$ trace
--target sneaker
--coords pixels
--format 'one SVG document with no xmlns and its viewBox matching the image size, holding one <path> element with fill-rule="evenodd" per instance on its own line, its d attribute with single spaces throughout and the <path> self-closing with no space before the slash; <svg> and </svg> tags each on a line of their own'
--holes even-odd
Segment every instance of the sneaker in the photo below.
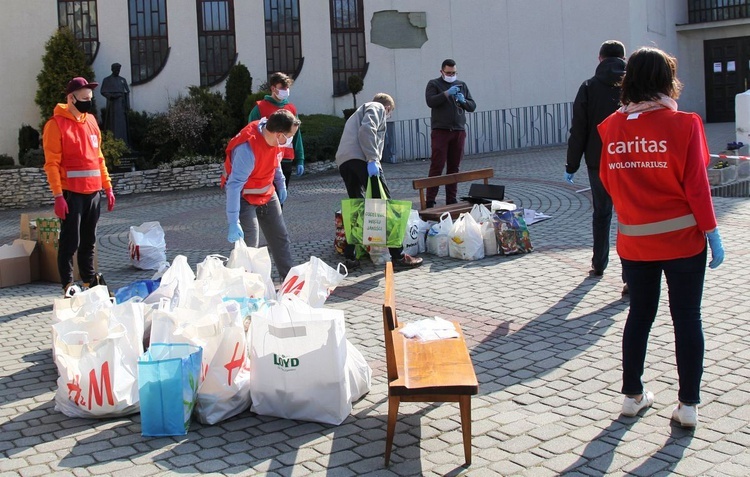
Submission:
<svg viewBox="0 0 750 477">
<path fill-rule="evenodd" d="M 598 269 L 592 268 L 589 272 L 589 277 L 591 277 L 598 278 L 603 276 L 604 271 Z"/>
<path fill-rule="evenodd" d="M 652 392 L 644 390 L 642 397 L 640 401 L 635 401 L 637 399 L 626 396 L 623 401 L 621 415 L 628 417 L 635 417 L 640 411 L 649 407 L 654 403 L 654 396 Z"/>
<path fill-rule="evenodd" d="M 623 297 L 628 296 L 629 294 L 629 288 L 627 284 L 625 284 L 623 288 L 621 293 Z"/>
<path fill-rule="evenodd" d="M 682 428 L 696 428 L 698 421 L 698 413 L 696 405 L 687 405 L 679 403 L 675 408 L 672 414 L 672 420 L 676 421 Z"/>
<path fill-rule="evenodd" d="M 69 283 L 69 284 L 64 287 L 63 286 L 64 294 L 64 298 L 70 298 L 76 294 L 76 293 L 80 293 L 82 291 L 81 287 L 80 287 L 74 283 Z"/>
<path fill-rule="evenodd" d="M 420 257 L 414 257 L 407 254 L 403 254 L 401 258 L 393 261 L 394 266 L 402 268 L 414 268 L 419 266 L 423 263 L 423 259 Z"/>
<path fill-rule="evenodd" d="M 426 208 L 431 208 L 435 207 L 436 203 L 435 201 L 427 201 L 425 207 Z"/>
<path fill-rule="evenodd" d="M 88 282 L 82 285 L 86 288 L 92 288 L 95 286 L 103 285 L 106 286 L 106 282 L 103 277 L 104 276 L 100 273 L 96 273 L 92 279 Z"/>
<path fill-rule="evenodd" d="M 348 270 L 346 271 L 349 271 L 360 268 L 361 264 L 360 260 L 356 259 L 350 259 L 346 258 L 344 264 Z"/>
</svg>

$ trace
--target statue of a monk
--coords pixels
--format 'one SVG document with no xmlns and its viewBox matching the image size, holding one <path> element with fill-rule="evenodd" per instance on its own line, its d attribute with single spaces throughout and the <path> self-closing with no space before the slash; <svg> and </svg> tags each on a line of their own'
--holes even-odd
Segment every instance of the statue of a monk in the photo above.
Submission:
<svg viewBox="0 0 750 477">
<path fill-rule="evenodd" d="M 130 107 L 129 102 L 129 97 L 130 91 L 126 80 L 119 75 L 121 67 L 120 63 L 113 63 L 111 66 L 112 75 L 105 77 L 101 85 L 100 91 L 107 101 L 106 111 L 103 123 L 103 129 L 112 131 L 115 138 L 123 139 L 128 146 L 129 144 L 127 113 Z"/>
</svg>

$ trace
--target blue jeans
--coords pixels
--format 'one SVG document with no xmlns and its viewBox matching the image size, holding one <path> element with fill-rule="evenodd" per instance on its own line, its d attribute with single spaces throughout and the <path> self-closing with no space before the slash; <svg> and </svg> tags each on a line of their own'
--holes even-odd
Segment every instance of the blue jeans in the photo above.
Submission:
<svg viewBox="0 0 750 477">
<path fill-rule="evenodd" d="M 685 404 L 698 404 L 700 400 L 700 384 L 703 372 L 704 338 L 700 312 L 707 255 L 707 248 L 700 253 L 688 258 L 650 262 L 621 259 L 623 272 L 630 291 L 630 309 L 624 331 L 622 344 L 623 360 L 623 377 L 622 394 L 637 395 L 643 392 L 642 378 L 649 334 L 657 312 L 660 293 L 662 270 L 666 278 L 668 288 L 670 309 L 674 330 L 677 368 L 679 379 L 678 399 Z"/>
</svg>

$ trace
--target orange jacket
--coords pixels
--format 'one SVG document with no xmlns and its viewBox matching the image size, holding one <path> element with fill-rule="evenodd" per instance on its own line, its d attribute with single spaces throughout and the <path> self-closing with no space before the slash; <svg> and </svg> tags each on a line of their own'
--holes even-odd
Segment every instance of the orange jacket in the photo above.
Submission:
<svg viewBox="0 0 750 477">
<path fill-rule="evenodd" d="M 281 161 L 283 148 L 270 146 L 265 140 L 262 133 L 258 129 L 259 121 L 253 121 L 242 129 L 236 136 L 231 139 L 226 149 L 224 169 L 221 180 L 221 184 L 223 188 L 232 171 L 232 151 L 239 145 L 246 142 L 251 146 L 255 160 L 254 167 L 247 181 L 243 187 L 242 196 L 247 202 L 253 205 L 264 205 L 270 200 L 275 191 L 274 183 L 275 173 Z"/>
<path fill-rule="evenodd" d="M 256 102 L 259 111 L 260 117 L 264 117 L 268 118 L 272 114 L 280 109 L 284 109 L 290 111 L 297 118 L 297 112 L 296 108 L 292 103 L 288 103 L 281 107 L 279 107 L 266 100 L 260 100 Z M 283 148 L 283 159 L 292 160 L 295 158 L 295 152 L 292 147 Z"/>
<path fill-rule="evenodd" d="M 83 114 L 78 121 L 68 110 L 67 104 L 58 104 L 55 108 L 53 116 L 46 124 L 43 131 L 43 148 L 45 156 L 45 171 L 53 195 L 58 196 L 65 190 L 80 193 L 90 193 L 111 188 L 111 182 L 100 147 L 102 139 L 96 120 L 92 115 Z"/>
<path fill-rule="evenodd" d="M 654 261 L 691 257 L 701 252 L 706 246 L 705 232 L 716 228 L 716 223 L 706 169 L 709 159 L 709 153 L 701 120 L 697 114 L 663 109 L 631 114 L 614 112 L 597 127 L 603 143 L 599 178 L 612 198 L 618 219 L 617 251 L 622 258 L 638 261 Z"/>
</svg>

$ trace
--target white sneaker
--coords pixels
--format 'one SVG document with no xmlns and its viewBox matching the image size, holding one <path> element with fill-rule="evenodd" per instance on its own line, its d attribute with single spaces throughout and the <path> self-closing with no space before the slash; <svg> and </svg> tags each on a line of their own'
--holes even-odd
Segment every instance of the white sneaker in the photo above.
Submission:
<svg viewBox="0 0 750 477">
<path fill-rule="evenodd" d="M 675 408 L 672 414 L 672 420 L 676 421 L 681 427 L 688 428 L 696 428 L 698 421 L 698 413 L 696 405 L 686 405 L 679 403 Z"/>
<path fill-rule="evenodd" d="M 654 402 L 654 396 L 652 392 L 644 390 L 640 401 L 635 401 L 637 399 L 626 396 L 623 401 L 621 415 L 628 417 L 634 417 L 642 410 L 651 406 Z"/>
</svg>

